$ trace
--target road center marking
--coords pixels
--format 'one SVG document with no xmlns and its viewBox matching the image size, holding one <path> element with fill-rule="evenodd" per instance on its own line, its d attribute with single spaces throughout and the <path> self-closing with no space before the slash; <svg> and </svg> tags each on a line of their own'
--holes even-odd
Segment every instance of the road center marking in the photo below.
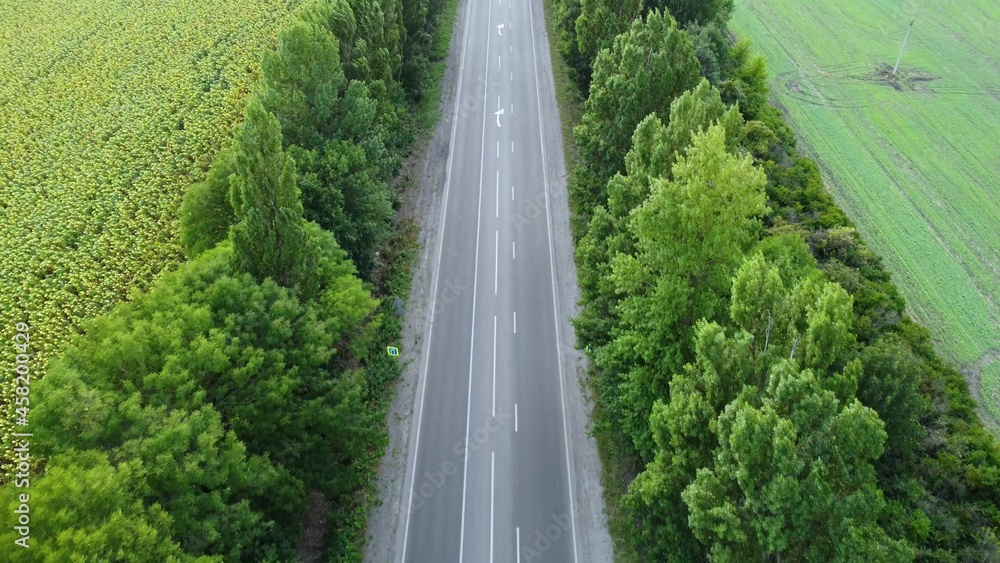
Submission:
<svg viewBox="0 0 1000 563">
<path fill-rule="evenodd" d="M 465 440 L 468 445 L 471 426 L 471 405 L 474 369 L 475 333 L 475 315 L 477 298 L 478 278 L 478 265 L 481 225 L 482 197 L 482 183 L 485 160 L 485 126 L 487 111 L 485 105 L 486 99 L 484 96 L 483 128 L 481 142 L 481 160 L 480 164 L 479 201 L 477 212 L 476 252 L 473 288 L 471 336 L 470 343 L 470 354 L 467 405 L 467 415 Z M 467 491 L 469 451 L 467 447 L 464 453 L 462 503 L 460 534 L 460 546 L 459 563 L 464 563 L 464 537 Z M 487 34 L 486 64 L 488 65 L 490 42 L 490 35 Z M 491 25 L 492 1 L 489 5 L 487 23 Z M 484 89 L 488 92 L 488 72 L 484 83 Z M 499 127 L 499 113 L 497 119 Z"/>
<path fill-rule="evenodd" d="M 498 317 L 494 316 L 494 327 L 493 350 L 493 388 L 492 411 L 492 416 L 495 417 L 496 415 L 495 401 L 496 397 L 495 393 L 496 385 L 496 352 L 497 330 L 497 318 Z"/>
</svg>

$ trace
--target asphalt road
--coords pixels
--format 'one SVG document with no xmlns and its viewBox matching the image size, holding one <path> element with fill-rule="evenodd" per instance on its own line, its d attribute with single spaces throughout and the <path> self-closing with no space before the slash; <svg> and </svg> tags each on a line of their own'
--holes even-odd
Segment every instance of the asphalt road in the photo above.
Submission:
<svg viewBox="0 0 1000 563">
<path fill-rule="evenodd" d="M 561 146 L 544 146 L 536 42 L 545 40 L 543 24 L 529 9 L 530 0 L 470 0 L 464 23 L 463 42 L 444 193 L 441 238 L 433 278 L 433 311 L 416 398 L 414 434 L 403 495 L 405 529 L 401 559 L 408 562 L 577 561 L 577 531 L 566 420 L 566 388 L 554 277 L 552 226 L 544 151 L 562 151 Z"/>
</svg>

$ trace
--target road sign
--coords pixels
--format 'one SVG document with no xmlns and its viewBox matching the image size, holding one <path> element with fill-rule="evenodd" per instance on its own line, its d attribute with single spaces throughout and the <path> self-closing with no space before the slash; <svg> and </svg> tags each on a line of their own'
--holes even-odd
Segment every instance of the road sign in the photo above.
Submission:
<svg viewBox="0 0 1000 563">
<path fill-rule="evenodd" d="M 387 346 L 387 354 L 390 356 L 399 356 L 399 351 L 397 347 L 389 346 Z"/>
</svg>

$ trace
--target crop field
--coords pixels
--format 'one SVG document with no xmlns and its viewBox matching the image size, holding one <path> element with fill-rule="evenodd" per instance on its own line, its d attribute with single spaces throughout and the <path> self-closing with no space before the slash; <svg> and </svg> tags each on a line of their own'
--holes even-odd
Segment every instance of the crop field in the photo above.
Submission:
<svg viewBox="0 0 1000 563">
<path fill-rule="evenodd" d="M 816 0 L 805 5 L 793 0 L 737 0 L 731 27 L 739 35 L 752 38 L 755 51 L 769 59 L 772 92 L 810 155 L 820 164 L 829 188 L 872 248 L 882 255 L 907 300 L 910 313 L 930 329 L 939 350 L 967 374 L 972 388 L 995 422 L 1000 419 L 1000 39 L 1000 4 L 993 0 L 948 1 L 876 0 Z M 915 21 L 896 77 L 891 73 L 911 19 Z"/>
<path fill-rule="evenodd" d="M 247 92 L 257 79 L 262 49 L 275 41 L 277 30 L 303 0 L 6 0 L 0 3 L 0 304 L 0 332 L 4 345 L 0 365 L 6 375 L 12 373 L 15 351 L 13 338 L 16 323 L 29 323 L 32 374 L 38 376 L 55 348 L 73 333 L 80 320 L 103 312 L 127 297 L 130 290 L 148 286 L 157 273 L 181 257 L 177 233 L 177 210 L 186 187 L 202 178 L 212 158 L 241 115 Z M 9 377 L 4 376 L 0 408 L 9 408 Z"/>
</svg>

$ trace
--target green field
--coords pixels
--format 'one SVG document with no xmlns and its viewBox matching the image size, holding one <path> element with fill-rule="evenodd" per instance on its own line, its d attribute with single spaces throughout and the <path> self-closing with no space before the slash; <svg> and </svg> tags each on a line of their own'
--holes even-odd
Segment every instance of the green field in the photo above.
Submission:
<svg viewBox="0 0 1000 563">
<path fill-rule="evenodd" d="M 187 186 L 203 178 L 210 162 L 242 114 L 248 90 L 258 81 L 261 52 L 274 42 L 279 28 L 304 0 L 170 0 L 163 2 L 124 0 L 16 0 L 0 2 L 0 305 L 0 335 L 5 346 L 0 354 L 0 370 L 12 374 L 16 352 L 13 342 L 16 323 L 30 323 L 31 373 L 40 377 L 49 358 L 81 320 L 103 313 L 128 296 L 129 290 L 148 287 L 158 272 L 182 258 L 177 231 L 178 208 Z M 6 412 L 11 402 L 14 377 L 0 377 L 0 411 Z M 9 416 L 0 417 L 0 435 L 11 430 Z"/>
<path fill-rule="evenodd" d="M 993 0 L 945 1 L 817 0 L 806 5 L 792 0 L 737 0 L 731 27 L 740 36 L 752 38 L 755 51 L 769 59 L 772 93 L 807 151 L 819 162 L 830 190 L 872 248 L 882 255 L 907 301 L 910 314 L 931 329 L 937 348 L 969 376 L 971 386 L 994 419 L 1000 421 L 1000 39 L 1000 4 Z M 896 78 L 889 78 L 910 20 L 916 20 Z"/>
<path fill-rule="evenodd" d="M 20 0 L 0 3 L 0 240 L 0 335 L 9 343 L 16 322 L 29 321 L 36 369 L 81 319 L 95 316 L 126 297 L 130 288 L 147 286 L 158 272 L 181 256 L 175 221 L 183 192 L 192 182 L 201 180 L 212 158 L 241 115 L 249 87 L 257 80 L 262 49 L 274 41 L 279 27 L 303 0 L 215 0 L 129 1 Z M 14 355 L 12 346 L 0 355 L 4 368 Z"/>
</svg>

